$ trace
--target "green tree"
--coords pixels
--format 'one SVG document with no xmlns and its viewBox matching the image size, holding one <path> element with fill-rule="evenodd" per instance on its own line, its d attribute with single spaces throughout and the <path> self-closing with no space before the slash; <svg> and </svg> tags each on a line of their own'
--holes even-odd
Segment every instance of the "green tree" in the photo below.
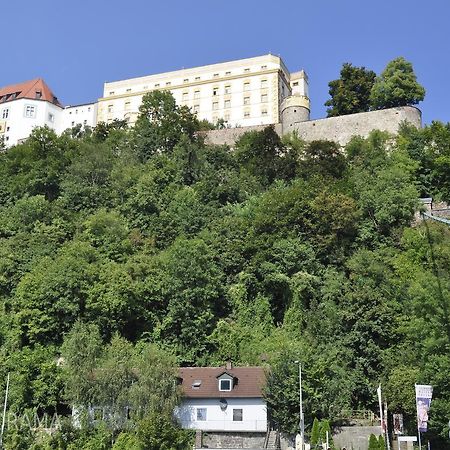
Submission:
<svg viewBox="0 0 450 450">
<path fill-rule="evenodd" d="M 417 81 L 416 76 L 413 70 L 412 64 L 402 57 L 398 57 L 387 64 L 381 76 L 377 77 L 371 91 L 370 98 L 371 104 L 373 109 L 382 109 L 416 104 L 423 100 L 425 96 L 425 90 Z"/>
<path fill-rule="evenodd" d="M 267 186 L 271 184 L 279 174 L 280 164 L 284 148 L 283 144 L 279 136 L 272 125 L 261 131 L 251 131 L 246 133 L 235 143 L 235 154 L 237 159 L 241 166 L 247 170 L 259 180 L 263 186 Z"/>
<path fill-rule="evenodd" d="M 191 141 L 196 140 L 196 133 L 199 129 L 199 123 L 195 115 L 191 113 L 187 106 L 177 106 L 172 94 L 168 91 L 153 91 L 143 96 L 142 102 L 139 110 L 140 114 L 135 126 L 134 131 L 135 143 L 137 147 L 138 153 L 142 160 L 146 160 L 154 154 L 158 152 L 167 152 L 171 153 L 179 141 L 184 137 Z"/>
<path fill-rule="evenodd" d="M 373 434 L 371 434 L 369 438 L 369 443 L 368 450 L 380 450 L 378 438 Z"/>
<path fill-rule="evenodd" d="M 316 448 L 317 446 L 320 442 L 320 425 L 319 420 L 315 416 L 313 423 L 311 431 L 310 440 L 312 447 L 312 448 Z"/>
<path fill-rule="evenodd" d="M 146 450 L 189 450 L 192 446 L 192 433 L 188 430 L 184 430 L 178 427 L 173 421 L 171 417 L 159 413 L 155 413 L 144 418 L 139 424 L 137 434 L 143 445 Z"/>
<path fill-rule="evenodd" d="M 370 94 L 376 77 L 376 73 L 363 67 L 356 67 L 349 63 L 344 63 L 340 73 L 340 78 L 329 82 L 329 93 L 331 98 L 325 102 L 325 106 L 328 106 L 327 113 L 328 117 L 350 114 L 369 111 L 370 107 Z"/>
</svg>

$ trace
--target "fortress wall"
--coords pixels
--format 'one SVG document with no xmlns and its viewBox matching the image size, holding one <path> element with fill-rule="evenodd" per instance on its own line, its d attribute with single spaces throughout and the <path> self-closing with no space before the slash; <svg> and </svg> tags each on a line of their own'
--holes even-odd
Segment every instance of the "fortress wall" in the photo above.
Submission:
<svg viewBox="0 0 450 450">
<path fill-rule="evenodd" d="M 294 123 L 289 127 L 282 128 L 282 124 L 274 124 L 275 129 L 279 135 L 293 131 L 297 132 L 301 138 L 307 141 L 318 140 L 333 140 L 344 146 L 355 135 L 367 137 L 371 131 L 376 129 L 396 134 L 400 124 L 405 121 L 419 128 L 421 127 L 421 111 L 417 108 L 410 106 L 401 107 L 369 112 Z M 205 133 L 206 143 L 220 145 L 226 144 L 232 146 L 245 132 L 252 131 L 260 131 L 266 127 L 266 125 L 258 125 L 258 126 L 212 130 Z"/>
<path fill-rule="evenodd" d="M 231 128 L 227 128 L 219 130 L 210 130 L 205 133 L 205 139 L 208 144 L 217 145 L 225 145 L 233 146 L 236 141 L 245 133 L 251 131 L 261 131 L 269 125 L 258 125 L 254 126 Z M 281 124 L 275 124 L 274 127 L 276 132 L 280 135 L 282 129 Z"/>
<path fill-rule="evenodd" d="M 314 140 L 331 140 L 337 142 L 342 145 L 348 143 L 352 136 L 357 136 L 367 137 L 371 131 L 376 129 L 396 134 L 401 123 L 405 121 L 419 128 L 421 127 L 421 111 L 414 107 L 408 106 L 369 112 L 354 114 L 296 123 L 283 132 L 296 131 L 302 139 L 309 141 Z"/>
</svg>

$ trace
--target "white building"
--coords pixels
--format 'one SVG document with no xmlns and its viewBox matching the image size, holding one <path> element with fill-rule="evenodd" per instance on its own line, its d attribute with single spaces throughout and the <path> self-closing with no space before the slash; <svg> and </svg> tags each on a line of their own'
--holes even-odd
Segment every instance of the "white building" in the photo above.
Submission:
<svg viewBox="0 0 450 450">
<path fill-rule="evenodd" d="M 262 56 L 210 65 L 112 82 L 105 83 L 103 97 L 99 99 L 98 116 L 97 121 L 108 123 L 115 119 L 127 119 L 131 125 L 136 121 L 143 95 L 154 90 L 169 90 L 173 95 L 178 105 L 186 105 L 195 113 L 200 120 L 205 119 L 213 123 L 222 119 L 231 126 L 247 126 L 280 123 L 282 101 L 294 94 L 303 99 L 303 104 L 309 111 L 308 80 L 304 70 L 291 75 L 280 57 L 269 54 Z"/>
<path fill-rule="evenodd" d="M 83 104 L 71 106 L 66 106 L 63 111 L 61 123 L 60 133 L 67 129 L 75 127 L 79 125 L 83 129 L 87 127 L 92 128 L 96 126 L 97 122 L 97 111 L 98 103 L 89 103 L 87 104 Z"/>
<path fill-rule="evenodd" d="M 230 126 L 247 126 L 277 124 L 281 122 L 289 125 L 299 121 L 309 119 L 308 79 L 304 71 L 290 73 L 280 57 L 269 54 L 262 56 L 118 81 L 105 83 L 103 95 L 97 103 L 93 103 L 64 107 L 42 79 L 36 79 L 0 89 L 0 136 L 8 147 L 27 139 L 35 127 L 48 126 L 59 134 L 65 130 L 79 125 L 83 128 L 96 126 L 99 121 L 109 123 L 115 119 L 126 120 L 132 125 L 137 119 L 143 95 L 154 90 L 169 90 L 173 95 L 177 104 L 188 106 L 200 120 L 205 119 L 215 124 L 220 118 Z"/>
<path fill-rule="evenodd" d="M 42 79 L 35 79 L 23 83 L 7 86 L 0 89 L 0 137 L 8 147 L 16 144 L 26 139 L 35 127 L 47 126 L 56 131 L 59 131 L 62 118 L 63 107 L 57 98 Z"/>
<path fill-rule="evenodd" d="M 175 411 L 175 415 L 184 428 L 208 431 L 267 432 L 267 414 L 266 403 L 262 395 L 262 389 L 265 383 L 265 373 L 263 367 L 233 367 L 229 364 L 225 367 L 193 367 L 181 368 L 179 372 L 184 396 L 181 406 Z"/>
</svg>

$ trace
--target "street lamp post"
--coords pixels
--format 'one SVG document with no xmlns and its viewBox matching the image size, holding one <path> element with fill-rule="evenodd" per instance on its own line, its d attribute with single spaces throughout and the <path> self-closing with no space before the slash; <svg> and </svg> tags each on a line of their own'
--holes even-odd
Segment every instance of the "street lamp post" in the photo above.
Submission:
<svg viewBox="0 0 450 450">
<path fill-rule="evenodd" d="M 304 450 L 304 422 L 303 411 L 302 390 L 302 375 L 301 362 L 299 361 L 295 361 L 296 364 L 298 364 L 299 370 L 299 424 L 300 432 L 301 446 L 301 450 Z"/>
</svg>

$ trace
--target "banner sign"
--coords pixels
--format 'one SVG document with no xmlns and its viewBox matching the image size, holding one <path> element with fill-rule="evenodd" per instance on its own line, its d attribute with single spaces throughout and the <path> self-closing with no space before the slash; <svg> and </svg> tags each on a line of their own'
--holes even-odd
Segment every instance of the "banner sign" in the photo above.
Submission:
<svg viewBox="0 0 450 450">
<path fill-rule="evenodd" d="M 427 432 L 428 417 L 428 413 L 431 403 L 433 387 L 429 385 L 415 385 L 416 393 L 416 402 L 417 412 L 418 428 L 419 432 Z"/>
<path fill-rule="evenodd" d="M 393 414 L 393 422 L 394 434 L 397 435 L 402 435 L 404 431 L 403 430 L 403 414 Z"/>
</svg>

